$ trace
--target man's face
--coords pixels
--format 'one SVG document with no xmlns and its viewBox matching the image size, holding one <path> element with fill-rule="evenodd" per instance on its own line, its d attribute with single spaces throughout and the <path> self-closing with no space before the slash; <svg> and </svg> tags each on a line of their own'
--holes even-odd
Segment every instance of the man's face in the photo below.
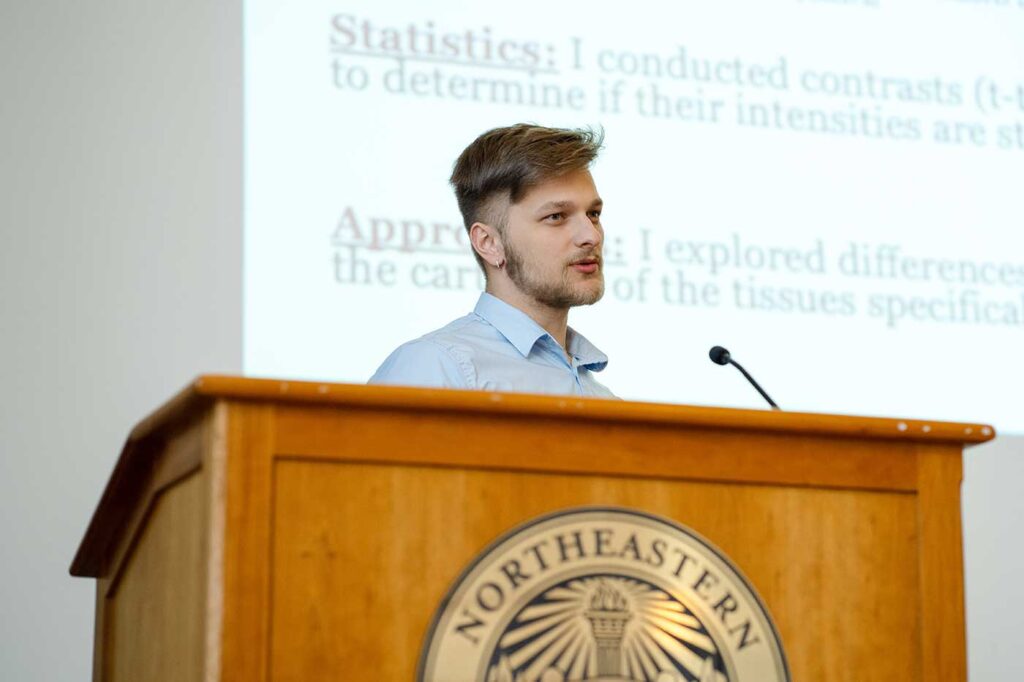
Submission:
<svg viewBox="0 0 1024 682">
<path fill-rule="evenodd" d="M 507 274 L 520 291 L 541 304 L 555 308 L 594 304 L 604 293 L 603 262 L 601 254 L 603 234 L 600 218 L 603 203 L 598 194 L 591 174 L 585 170 L 571 173 L 545 182 L 531 189 L 519 202 L 509 205 L 503 239 Z"/>
</svg>

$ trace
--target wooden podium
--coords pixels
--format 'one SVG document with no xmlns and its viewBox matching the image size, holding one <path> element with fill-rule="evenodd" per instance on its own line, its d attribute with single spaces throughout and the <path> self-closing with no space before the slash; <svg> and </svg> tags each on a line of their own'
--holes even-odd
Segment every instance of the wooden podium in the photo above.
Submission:
<svg viewBox="0 0 1024 682">
<path fill-rule="evenodd" d="M 488 543 L 511 527 L 550 511 L 582 505 L 616 505 L 668 517 L 697 531 L 727 553 L 761 595 L 778 628 L 794 681 L 966 680 L 960 505 L 961 451 L 965 444 L 989 440 L 993 430 L 981 425 L 678 406 L 540 396 L 307 383 L 208 376 L 199 379 L 133 429 L 71 567 L 72 575 L 97 577 L 94 680 L 413 680 L 426 631 L 449 586 Z"/>
</svg>

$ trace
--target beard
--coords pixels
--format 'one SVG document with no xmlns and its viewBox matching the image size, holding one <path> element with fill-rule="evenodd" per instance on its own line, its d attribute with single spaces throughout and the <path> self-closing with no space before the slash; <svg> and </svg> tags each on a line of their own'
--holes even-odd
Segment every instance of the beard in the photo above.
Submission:
<svg viewBox="0 0 1024 682">
<path fill-rule="evenodd" d="M 597 271 L 589 275 L 585 281 L 596 281 L 596 286 L 584 286 L 579 282 L 574 283 L 570 278 L 570 264 L 582 258 L 597 258 L 602 266 L 600 256 L 597 252 L 583 253 L 564 263 L 559 280 L 547 280 L 530 264 L 525 263 L 522 257 L 510 244 L 505 244 L 506 271 L 510 279 L 520 291 L 542 304 L 554 308 L 566 308 L 593 304 L 602 298 L 604 291 L 603 269 L 599 266 Z"/>
</svg>

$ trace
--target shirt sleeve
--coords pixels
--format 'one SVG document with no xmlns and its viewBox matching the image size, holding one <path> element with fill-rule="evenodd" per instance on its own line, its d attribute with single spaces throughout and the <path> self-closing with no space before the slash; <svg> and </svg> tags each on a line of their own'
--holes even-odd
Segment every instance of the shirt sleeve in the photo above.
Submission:
<svg viewBox="0 0 1024 682">
<path fill-rule="evenodd" d="M 402 345 L 389 356 L 369 380 L 368 384 L 383 384 L 443 388 L 474 389 L 471 379 L 472 372 L 461 363 L 443 346 L 428 340 L 420 339 Z"/>
</svg>

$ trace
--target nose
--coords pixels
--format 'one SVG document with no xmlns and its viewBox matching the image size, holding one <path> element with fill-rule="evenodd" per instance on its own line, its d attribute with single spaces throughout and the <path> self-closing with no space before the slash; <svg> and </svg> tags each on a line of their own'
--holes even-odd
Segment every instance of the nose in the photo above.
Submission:
<svg viewBox="0 0 1024 682">
<path fill-rule="evenodd" d="M 581 218 L 577 221 L 577 225 L 574 235 L 574 245 L 580 248 L 599 248 L 603 242 L 603 230 L 599 221 L 592 220 L 589 215 L 583 214 Z"/>
</svg>

